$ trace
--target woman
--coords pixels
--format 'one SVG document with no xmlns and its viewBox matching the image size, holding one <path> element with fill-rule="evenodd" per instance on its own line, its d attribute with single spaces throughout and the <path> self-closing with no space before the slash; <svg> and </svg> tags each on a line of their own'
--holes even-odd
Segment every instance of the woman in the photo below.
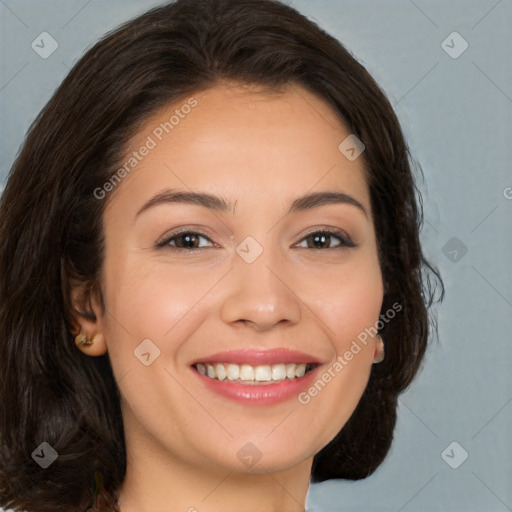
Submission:
<svg viewBox="0 0 512 512">
<path fill-rule="evenodd" d="M 371 474 L 385 458 L 392 441 L 398 395 L 407 388 L 420 367 L 430 333 L 428 310 L 435 300 L 429 274 L 440 281 L 438 273 L 424 258 L 419 241 L 421 215 L 406 143 L 389 101 L 365 69 L 334 39 L 291 8 L 274 1 L 181 0 L 150 11 L 107 35 L 77 63 L 31 128 L 10 175 L 0 203 L 0 396 L 0 506 L 27 511 L 93 510 L 286 511 L 304 510 L 308 484 L 334 478 L 361 479 Z"/>
</svg>

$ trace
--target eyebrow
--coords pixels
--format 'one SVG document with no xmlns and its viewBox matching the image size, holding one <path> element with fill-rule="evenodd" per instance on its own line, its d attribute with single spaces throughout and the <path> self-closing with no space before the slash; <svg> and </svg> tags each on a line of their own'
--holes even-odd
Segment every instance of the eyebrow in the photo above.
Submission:
<svg viewBox="0 0 512 512">
<path fill-rule="evenodd" d="M 234 204 L 220 197 L 206 193 L 201 192 L 183 191 L 167 189 L 148 200 L 138 211 L 135 216 L 136 219 L 141 213 L 155 206 L 163 204 L 182 203 L 202 206 L 214 211 L 234 213 Z M 308 210 L 326 205 L 335 204 L 345 204 L 354 206 L 364 213 L 367 218 L 368 213 L 362 204 L 353 197 L 345 193 L 336 191 L 321 192 L 309 193 L 298 198 L 293 201 L 287 213 L 293 213 Z"/>
</svg>

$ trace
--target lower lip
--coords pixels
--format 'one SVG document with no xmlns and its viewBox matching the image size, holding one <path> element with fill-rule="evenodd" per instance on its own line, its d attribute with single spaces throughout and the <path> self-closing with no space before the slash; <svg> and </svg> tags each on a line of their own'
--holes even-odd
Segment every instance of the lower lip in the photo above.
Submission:
<svg viewBox="0 0 512 512">
<path fill-rule="evenodd" d="M 310 371 L 302 377 L 291 379 L 286 379 L 282 381 L 271 384 L 266 382 L 261 384 L 241 384 L 233 381 L 213 379 L 202 374 L 194 368 L 192 369 L 206 387 L 219 395 L 232 400 L 249 405 L 260 406 L 270 405 L 282 402 L 300 393 L 310 386 L 314 382 L 315 377 L 318 373 L 320 366 L 316 366 L 313 370 Z"/>
</svg>

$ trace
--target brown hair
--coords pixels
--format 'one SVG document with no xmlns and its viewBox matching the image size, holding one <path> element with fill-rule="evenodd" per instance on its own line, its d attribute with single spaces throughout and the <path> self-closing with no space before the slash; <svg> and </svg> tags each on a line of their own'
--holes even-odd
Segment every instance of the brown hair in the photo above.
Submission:
<svg viewBox="0 0 512 512">
<path fill-rule="evenodd" d="M 366 70 L 339 42 L 295 10 L 274 0 L 180 0 L 151 10 L 106 35 L 80 59 L 33 123 L 10 173 L 0 204 L 0 453 L 0 506 L 31 511 L 84 511 L 101 495 L 114 495 L 125 477 L 126 457 L 119 393 L 107 355 L 89 358 L 76 348 L 71 330 L 74 316 L 69 299 L 69 281 L 74 278 L 89 284 L 90 293 L 101 292 L 99 277 L 103 259 L 102 215 L 105 203 L 93 194 L 114 174 L 129 140 L 144 120 L 162 107 L 226 79 L 276 89 L 285 84 L 299 84 L 329 103 L 342 121 L 366 146 L 363 157 L 367 174 L 385 291 L 381 314 L 398 302 L 404 309 L 380 330 L 386 344 L 385 362 L 373 366 L 368 385 L 353 415 L 338 435 L 313 459 L 312 482 L 335 478 L 360 479 L 369 476 L 385 458 L 392 441 L 398 396 L 411 382 L 419 368 L 435 321 L 429 312 L 439 282 L 443 300 L 444 288 L 438 271 L 423 257 L 419 237 L 422 221 L 421 198 L 410 168 L 412 160 L 398 121 L 388 99 Z M 45 470 L 35 463 L 30 454 L 45 440 L 58 452 L 58 458 Z"/>
</svg>

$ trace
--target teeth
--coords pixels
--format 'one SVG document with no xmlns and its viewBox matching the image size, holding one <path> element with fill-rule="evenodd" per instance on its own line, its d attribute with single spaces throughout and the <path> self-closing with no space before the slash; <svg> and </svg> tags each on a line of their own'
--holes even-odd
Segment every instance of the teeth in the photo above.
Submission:
<svg viewBox="0 0 512 512">
<path fill-rule="evenodd" d="M 295 369 L 296 365 L 292 364 L 287 364 L 286 367 L 286 376 L 289 378 L 294 378 L 295 376 Z"/>
<path fill-rule="evenodd" d="M 272 374 L 271 376 L 272 380 L 282 380 L 287 377 L 286 372 L 286 366 L 283 364 L 277 364 L 272 367 Z"/>
<path fill-rule="evenodd" d="M 238 365 L 234 364 L 229 364 L 227 370 L 227 376 L 228 380 L 235 380 L 239 378 L 240 371 L 240 367 Z"/>
<path fill-rule="evenodd" d="M 255 369 L 255 380 L 258 381 L 268 381 L 272 380 L 272 370 L 270 366 L 266 365 L 267 366 L 257 366 Z"/>
<path fill-rule="evenodd" d="M 254 367 L 251 366 L 247 364 L 245 364 L 241 366 L 240 373 L 240 379 L 243 380 L 248 381 L 252 381 L 254 380 L 255 372 Z"/>
<path fill-rule="evenodd" d="M 216 375 L 219 380 L 224 380 L 227 376 L 227 374 L 225 368 L 223 364 L 217 364 L 215 367 Z"/>
<path fill-rule="evenodd" d="M 296 375 L 297 377 L 301 377 L 305 375 L 306 367 L 306 365 L 304 364 L 302 364 L 298 366 L 296 370 Z"/>
<path fill-rule="evenodd" d="M 214 365 L 199 363 L 195 366 L 200 373 L 214 379 L 234 381 L 245 383 L 280 381 L 287 379 L 299 378 L 305 375 L 306 371 L 311 369 L 312 365 L 300 364 L 279 364 L 254 366 L 246 364 L 218 363 Z"/>
</svg>

